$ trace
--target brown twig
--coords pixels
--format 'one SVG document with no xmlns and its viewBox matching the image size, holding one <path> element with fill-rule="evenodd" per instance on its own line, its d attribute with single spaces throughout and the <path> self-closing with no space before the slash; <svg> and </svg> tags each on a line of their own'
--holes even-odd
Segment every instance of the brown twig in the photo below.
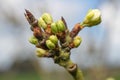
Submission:
<svg viewBox="0 0 120 80">
<path fill-rule="evenodd" d="M 85 27 L 83 26 L 81 26 L 80 23 L 77 23 L 74 27 L 70 33 L 71 38 L 74 38 L 79 32 L 81 30 Z"/>
</svg>

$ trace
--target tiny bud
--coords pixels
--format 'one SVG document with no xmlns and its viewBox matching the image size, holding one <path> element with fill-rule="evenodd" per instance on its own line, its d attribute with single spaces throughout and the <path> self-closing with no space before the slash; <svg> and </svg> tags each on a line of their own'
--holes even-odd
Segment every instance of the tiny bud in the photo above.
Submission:
<svg viewBox="0 0 120 80">
<path fill-rule="evenodd" d="M 65 61 L 69 59 L 70 58 L 70 54 L 66 52 L 61 52 L 61 56 L 60 54 L 61 59 Z"/>
<path fill-rule="evenodd" d="M 81 37 L 79 36 L 77 36 L 73 39 L 79 39 L 80 41 Z"/>
<path fill-rule="evenodd" d="M 47 27 L 47 25 L 44 20 L 40 17 L 38 20 L 38 26 L 43 28 L 44 29 L 48 28 Z"/>
<path fill-rule="evenodd" d="M 38 39 L 35 37 L 33 36 L 29 38 L 29 42 L 32 44 L 36 45 L 38 43 Z"/>
<path fill-rule="evenodd" d="M 36 51 L 36 55 L 39 57 L 43 57 L 46 52 L 45 50 L 41 48 L 37 48 Z"/>
<path fill-rule="evenodd" d="M 58 40 L 57 36 L 53 35 L 52 34 L 49 38 L 49 40 L 50 40 L 55 44 L 59 43 L 58 42 Z"/>
<path fill-rule="evenodd" d="M 74 38 L 73 43 L 76 48 L 81 44 L 82 40 L 79 36 L 78 36 Z"/>
<path fill-rule="evenodd" d="M 91 13 L 91 8 L 88 12 L 87 16 L 86 14 L 87 19 L 91 19 L 94 15 L 94 14 L 93 10 Z"/>
<path fill-rule="evenodd" d="M 42 16 L 42 18 L 45 22 L 46 24 L 50 24 L 54 21 L 53 20 L 50 14 L 46 13 L 45 12 Z"/>
<path fill-rule="evenodd" d="M 52 34 L 53 32 L 54 34 L 58 32 L 58 31 L 56 23 L 53 22 L 51 25 Z"/>
<path fill-rule="evenodd" d="M 55 44 L 50 40 L 46 40 L 46 46 L 50 49 L 54 49 L 55 48 Z"/>
<path fill-rule="evenodd" d="M 82 24 L 82 25 L 90 27 L 93 26 L 97 25 L 101 23 L 101 12 L 97 9 L 92 9 L 94 10 L 89 10 Z"/>
<path fill-rule="evenodd" d="M 57 26 L 58 32 L 60 32 L 64 31 L 66 27 L 65 26 L 65 25 L 62 20 L 60 20 L 56 22 Z"/>
</svg>

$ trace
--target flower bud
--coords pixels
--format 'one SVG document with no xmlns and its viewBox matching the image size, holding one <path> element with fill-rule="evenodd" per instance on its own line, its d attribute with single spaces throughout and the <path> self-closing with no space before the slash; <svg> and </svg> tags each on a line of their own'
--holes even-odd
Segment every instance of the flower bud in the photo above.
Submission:
<svg viewBox="0 0 120 80">
<path fill-rule="evenodd" d="M 54 21 L 53 20 L 50 14 L 46 13 L 45 12 L 42 16 L 42 18 L 45 22 L 46 24 L 50 24 Z"/>
<path fill-rule="evenodd" d="M 52 34 L 53 32 L 54 34 L 58 32 L 57 26 L 55 22 L 54 21 L 51 25 Z"/>
<path fill-rule="evenodd" d="M 79 36 L 77 36 L 73 39 L 79 39 L 80 41 L 81 37 Z"/>
<path fill-rule="evenodd" d="M 65 25 L 62 20 L 60 20 L 56 22 L 57 27 L 58 31 L 59 32 L 60 32 L 64 31 L 66 27 L 65 26 Z"/>
<path fill-rule="evenodd" d="M 38 26 L 43 28 L 44 29 L 48 28 L 47 27 L 47 25 L 44 20 L 40 17 L 38 20 Z"/>
<path fill-rule="evenodd" d="M 38 39 L 35 37 L 33 36 L 29 38 L 29 42 L 32 44 L 36 45 L 38 43 Z"/>
<path fill-rule="evenodd" d="M 89 27 L 97 25 L 101 23 L 101 12 L 97 9 L 92 9 L 94 10 L 89 10 L 82 24 L 85 26 L 88 26 Z"/>
<path fill-rule="evenodd" d="M 69 59 L 70 58 L 70 54 L 66 52 L 61 51 L 60 56 L 62 59 L 63 60 L 65 61 Z"/>
<path fill-rule="evenodd" d="M 82 40 L 79 36 L 78 36 L 74 38 L 73 43 L 76 48 L 81 44 Z"/>
<path fill-rule="evenodd" d="M 58 40 L 57 36 L 53 35 L 52 34 L 49 38 L 49 40 L 50 40 L 55 44 L 59 43 L 58 42 Z"/>
<path fill-rule="evenodd" d="M 46 46 L 50 49 L 54 49 L 55 48 L 55 44 L 50 40 L 46 40 Z"/>
<path fill-rule="evenodd" d="M 46 52 L 45 50 L 41 48 L 37 48 L 36 51 L 36 55 L 39 57 L 43 57 Z"/>
</svg>

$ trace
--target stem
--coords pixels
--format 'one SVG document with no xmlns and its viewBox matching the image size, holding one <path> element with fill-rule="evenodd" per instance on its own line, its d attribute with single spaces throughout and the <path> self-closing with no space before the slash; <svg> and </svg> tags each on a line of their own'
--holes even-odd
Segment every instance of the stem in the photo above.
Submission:
<svg viewBox="0 0 120 80">
<path fill-rule="evenodd" d="M 73 38 L 85 27 L 79 23 L 77 23 L 73 28 L 71 32 L 70 33 L 71 38 Z"/>
<path fill-rule="evenodd" d="M 78 68 L 77 64 L 72 63 L 72 64 L 73 65 L 69 64 L 66 65 L 70 67 L 66 68 L 67 71 L 71 74 L 74 79 L 75 80 L 84 80 L 83 77 L 82 71 Z"/>
<path fill-rule="evenodd" d="M 58 64 L 63 67 L 71 74 L 74 79 L 75 80 L 84 80 L 83 75 L 81 71 L 78 67 L 77 64 L 73 63 L 70 59 L 70 58 L 71 57 L 67 58 L 69 56 L 60 54 L 61 56 L 58 61 L 59 62 L 55 62 Z M 68 53 L 62 53 L 65 54 L 70 54 Z"/>
<path fill-rule="evenodd" d="M 69 72 L 73 77 L 75 80 L 84 80 L 83 75 L 81 71 L 77 66 L 76 69 L 76 70 L 72 72 Z"/>
</svg>

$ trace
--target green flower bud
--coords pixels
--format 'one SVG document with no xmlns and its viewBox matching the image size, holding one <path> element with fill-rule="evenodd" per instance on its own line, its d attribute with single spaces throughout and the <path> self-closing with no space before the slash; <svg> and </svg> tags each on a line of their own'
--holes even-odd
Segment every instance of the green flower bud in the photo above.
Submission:
<svg viewBox="0 0 120 80">
<path fill-rule="evenodd" d="M 36 55 L 39 57 L 43 57 L 46 52 L 45 50 L 41 48 L 37 48 L 36 51 Z"/>
<path fill-rule="evenodd" d="M 53 20 L 50 14 L 46 13 L 45 12 L 42 16 L 42 19 L 47 23 L 45 24 L 50 24 L 54 21 Z"/>
<path fill-rule="evenodd" d="M 53 35 L 52 34 L 49 38 L 49 40 L 50 40 L 55 44 L 59 43 L 58 42 L 58 40 L 57 36 Z"/>
<path fill-rule="evenodd" d="M 66 52 L 61 51 L 63 52 L 60 53 L 60 57 L 63 59 L 61 60 L 65 60 L 64 61 L 69 59 L 70 58 L 70 54 Z"/>
<path fill-rule="evenodd" d="M 94 13 L 91 8 L 88 12 L 87 16 L 86 14 L 87 19 L 91 19 L 94 15 Z"/>
<path fill-rule="evenodd" d="M 43 28 L 44 29 L 48 28 L 47 27 L 47 25 L 44 20 L 40 17 L 38 20 L 38 26 Z"/>
<path fill-rule="evenodd" d="M 38 43 L 38 39 L 35 37 L 33 36 L 29 38 L 29 42 L 32 44 L 36 45 Z"/>
<path fill-rule="evenodd" d="M 73 43 L 76 48 L 81 44 L 82 40 L 81 38 L 77 36 L 77 37 L 74 38 Z"/>
<path fill-rule="evenodd" d="M 62 20 L 60 20 L 56 22 L 57 28 L 59 33 L 60 32 L 61 32 L 65 30 L 65 25 Z"/>
<path fill-rule="evenodd" d="M 89 10 L 82 24 L 82 25 L 90 27 L 93 26 L 97 25 L 101 23 L 101 12 L 97 9 L 92 9 L 94 10 Z"/>
<path fill-rule="evenodd" d="M 46 46 L 50 49 L 54 49 L 55 48 L 55 44 L 50 40 L 46 40 Z"/>
<path fill-rule="evenodd" d="M 51 25 L 51 30 L 53 34 L 54 32 L 54 34 L 58 32 L 57 26 L 56 23 L 53 22 Z"/>
<path fill-rule="evenodd" d="M 81 37 L 79 36 L 77 36 L 73 39 L 79 39 L 80 41 Z"/>
</svg>

